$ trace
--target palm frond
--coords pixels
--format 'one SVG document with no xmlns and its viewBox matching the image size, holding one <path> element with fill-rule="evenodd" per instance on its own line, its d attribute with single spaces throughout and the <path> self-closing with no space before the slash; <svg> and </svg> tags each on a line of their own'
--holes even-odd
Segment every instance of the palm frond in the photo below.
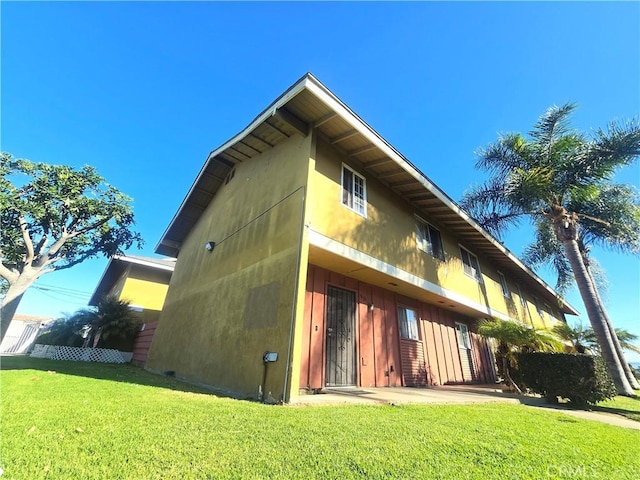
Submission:
<svg viewBox="0 0 640 480">
<path fill-rule="evenodd" d="M 497 178 L 506 178 L 512 170 L 516 168 L 528 168 L 531 155 L 526 140 L 518 133 L 508 133 L 506 134 L 501 134 L 496 142 L 488 145 L 487 147 L 478 149 L 475 153 L 478 158 L 476 168 L 484 170 L 488 172 Z"/>
<path fill-rule="evenodd" d="M 554 171 L 547 167 L 543 167 L 539 166 L 526 169 L 517 168 L 512 171 L 504 185 L 503 190 L 509 204 L 517 206 L 524 211 L 531 212 L 543 210 L 544 206 L 550 203 L 555 203 L 554 175 Z"/>
<path fill-rule="evenodd" d="M 596 172 L 599 178 L 609 178 L 609 175 L 618 168 L 633 163 L 640 154 L 640 124 L 637 120 L 633 120 L 621 125 L 614 121 L 609 124 L 606 132 L 601 129 L 596 130 L 594 139 L 589 148 L 587 160 L 591 169 Z"/>
<path fill-rule="evenodd" d="M 535 223 L 535 241 L 527 246 L 523 252 L 522 259 L 526 265 L 536 271 L 541 267 L 547 265 L 551 267 L 557 276 L 556 289 L 561 295 L 565 295 L 570 286 L 574 285 L 574 276 L 570 263 L 566 257 L 563 245 L 558 241 L 551 224 L 545 221 L 539 221 Z"/>
<path fill-rule="evenodd" d="M 482 320 L 478 326 L 478 333 L 485 337 L 493 338 L 502 343 L 510 347 L 511 350 L 557 351 L 561 351 L 563 347 L 562 341 L 552 332 L 548 330 L 531 328 L 521 323 L 493 318 Z"/>
<path fill-rule="evenodd" d="M 607 249 L 628 253 L 636 254 L 640 253 L 640 195 L 634 187 L 627 185 L 619 185 L 603 185 L 586 189 L 575 189 L 567 207 L 577 213 L 580 219 L 581 236 L 586 245 L 595 244 Z"/>
<path fill-rule="evenodd" d="M 533 130 L 528 134 L 540 144 L 548 146 L 550 151 L 550 147 L 557 138 L 565 134 L 569 131 L 569 118 L 571 114 L 578 106 L 574 103 L 567 103 L 561 106 L 552 106 L 540 117 L 534 126 Z"/>
<path fill-rule="evenodd" d="M 510 228 L 518 224 L 525 212 L 510 203 L 510 198 L 504 193 L 504 183 L 495 179 L 491 179 L 483 184 L 474 186 L 469 190 L 465 192 L 460 202 L 461 207 L 469 213 L 476 221 L 482 227 L 497 238 L 499 238 Z"/>
</svg>

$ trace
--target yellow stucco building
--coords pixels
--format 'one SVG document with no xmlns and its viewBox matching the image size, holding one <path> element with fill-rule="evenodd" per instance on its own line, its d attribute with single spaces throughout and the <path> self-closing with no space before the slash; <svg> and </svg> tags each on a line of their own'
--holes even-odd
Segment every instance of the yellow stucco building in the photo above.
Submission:
<svg viewBox="0 0 640 480">
<path fill-rule="evenodd" d="M 132 309 L 138 312 L 142 325 L 133 347 L 133 363 L 144 365 L 146 361 L 149 348 L 157 327 L 175 264 L 175 259 L 168 259 L 129 255 L 116 255 L 111 258 L 89 301 L 89 305 L 96 306 L 103 297 L 112 296 L 120 300 L 128 301 Z"/>
<path fill-rule="evenodd" d="M 157 253 L 178 258 L 147 362 L 147 368 L 218 388 L 233 395 L 254 398 L 271 395 L 275 400 L 289 402 L 303 392 L 313 392 L 329 386 L 399 386 L 494 381 L 493 362 L 485 341 L 474 333 L 479 318 L 494 317 L 518 321 L 537 326 L 549 326 L 576 311 L 557 297 L 556 293 L 464 212 L 461 208 L 324 86 L 309 73 L 294 84 L 238 134 L 211 153 L 156 248 Z M 264 362 L 266 351 L 274 354 Z"/>
</svg>

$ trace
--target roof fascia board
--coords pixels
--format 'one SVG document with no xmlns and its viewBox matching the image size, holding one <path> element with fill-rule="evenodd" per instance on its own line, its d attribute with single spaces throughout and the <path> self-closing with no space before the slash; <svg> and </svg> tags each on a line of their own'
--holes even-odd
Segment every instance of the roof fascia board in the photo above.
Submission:
<svg viewBox="0 0 640 480">
<path fill-rule="evenodd" d="M 558 297 L 557 293 L 543 280 L 525 265 L 503 245 L 496 240 L 486 231 L 455 202 L 396 150 L 381 137 L 368 125 L 353 112 L 315 78 L 311 75 L 308 89 L 312 92 L 337 113 L 348 123 L 399 165 L 415 179 L 448 207 L 475 229 L 519 267 L 533 278 L 544 288 L 555 297 Z M 580 314 L 571 306 L 565 301 L 565 305 L 576 315 Z"/>
<path fill-rule="evenodd" d="M 145 266 L 155 269 L 169 271 L 173 272 L 174 268 L 173 266 L 156 263 L 151 261 L 147 261 L 139 258 L 134 258 L 122 255 L 117 255 L 113 257 L 114 259 L 129 263 Z"/>
<path fill-rule="evenodd" d="M 178 210 L 174 215 L 169 225 L 164 232 L 155 248 L 156 253 L 162 244 L 163 240 L 182 212 L 188 199 L 194 191 L 197 184 L 199 182 L 210 162 L 216 156 L 245 137 L 266 120 L 272 116 L 277 114 L 278 110 L 282 106 L 308 86 L 309 82 L 310 74 L 306 74 L 287 90 L 262 112 L 246 127 L 241 131 L 219 147 L 210 153 L 188 192 L 184 198 Z"/>
<path fill-rule="evenodd" d="M 503 313 L 481 304 L 473 301 L 453 291 L 444 288 L 437 284 L 431 282 L 362 252 L 323 235 L 319 232 L 310 229 L 309 234 L 309 241 L 311 245 L 333 253 L 376 271 L 386 274 L 398 280 L 412 285 L 472 309 L 482 315 L 499 318 L 505 320 L 510 320 L 509 316 Z"/>
<path fill-rule="evenodd" d="M 101 287 L 102 284 L 109 272 L 112 267 L 114 260 L 117 256 L 112 256 L 109 261 L 98 282 L 95 289 L 88 302 L 88 305 L 96 305 L 98 297 L 102 290 Z"/>
</svg>

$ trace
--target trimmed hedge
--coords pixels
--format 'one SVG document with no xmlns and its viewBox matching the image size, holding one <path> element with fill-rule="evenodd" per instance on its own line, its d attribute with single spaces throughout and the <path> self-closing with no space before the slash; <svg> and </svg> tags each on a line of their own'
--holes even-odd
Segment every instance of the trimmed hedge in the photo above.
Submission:
<svg viewBox="0 0 640 480">
<path fill-rule="evenodd" d="M 557 397 L 565 398 L 578 405 L 595 404 L 601 401 L 614 397 L 617 393 L 613 382 L 607 371 L 606 366 L 601 357 L 579 354 L 531 352 L 533 353 L 517 353 L 519 376 L 525 385 L 534 392 L 542 395 L 552 402 L 557 401 Z"/>
</svg>

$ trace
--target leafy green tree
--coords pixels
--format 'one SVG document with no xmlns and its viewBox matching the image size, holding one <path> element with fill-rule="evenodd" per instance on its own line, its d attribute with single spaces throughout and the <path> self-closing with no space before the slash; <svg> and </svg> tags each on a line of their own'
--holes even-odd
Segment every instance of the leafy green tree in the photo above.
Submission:
<svg viewBox="0 0 640 480">
<path fill-rule="evenodd" d="M 595 283 L 585 264 L 579 243 L 588 241 L 594 244 L 620 251 L 636 254 L 640 251 L 640 203 L 637 192 L 630 186 L 613 184 L 613 177 L 619 168 L 633 163 L 640 153 L 640 126 L 636 121 L 621 125 L 612 122 L 606 132 L 599 128 L 590 138 L 569 128 L 569 117 L 576 106 L 572 104 L 549 108 L 540 118 L 527 138 L 519 133 L 506 134 L 480 151 L 477 167 L 488 171 L 491 176 L 489 180 L 466 193 L 461 203 L 482 226 L 498 237 L 525 218 L 531 219 L 537 231 L 537 238 L 555 239 L 562 247 L 563 256 L 554 257 L 565 264 L 559 266 L 574 277 L 609 371 L 620 395 L 635 396 L 616 351 L 611 331 L 607 325 L 604 308 L 599 300 Z"/>
<path fill-rule="evenodd" d="M 105 182 L 93 167 L 87 166 L 77 170 L 67 166 L 51 165 L 13 158 L 12 154 L 2 153 L 0 157 L 0 276 L 2 280 L 0 287 L 4 292 L 0 305 L 0 340 L 3 338 L 24 292 L 42 275 L 74 266 L 86 260 L 100 255 L 109 256 L 120 253 L 135 244 L 139 247 L 143 244 L 140 235 L 132 230 L 134 219 L 130 198 Z"/>
<path fill-rule="evenodd" d="M 542 329 L 535 329 L 519 322 L 496 319 L 484 320 L 479 323 L 478 332 L 482 336 L 495 339 L 497 343 L 496 350 L 496 357 L 499 367 L 499 372 L 510 386 L 519 393 L 523 393 L 511 376 L 510 369 L 517 365 L 516 353 L 537 351 L 556 352 L 562 351 L 564 346 L 560 339 L 553 332 Z"/>
</svg>

